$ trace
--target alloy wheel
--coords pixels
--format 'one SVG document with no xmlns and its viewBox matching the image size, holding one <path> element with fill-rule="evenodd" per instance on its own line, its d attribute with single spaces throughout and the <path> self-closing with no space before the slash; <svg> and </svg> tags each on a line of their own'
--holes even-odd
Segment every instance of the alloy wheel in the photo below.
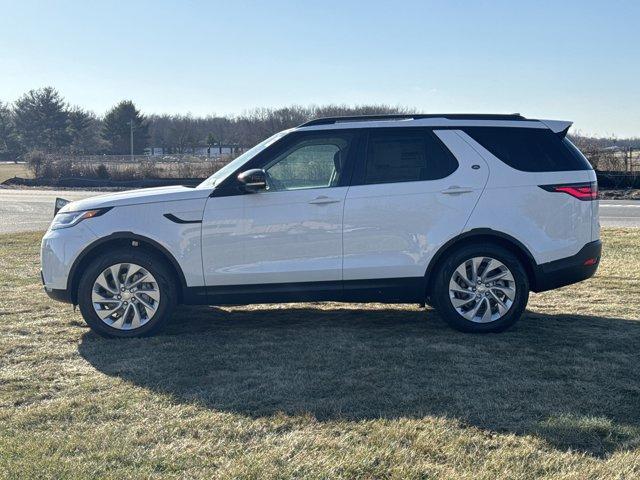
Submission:
<svg viewBox="0 0 640 480">
<path fill-rule="evenodd" d="M 474 257 L 465 261 L 454 270 L 449 283 L 449 295 L 451 303 L 456 311 L 467 320 L 478 323 L 486 323 L 493 322 L 503 317 L 510 309 L 514 301 L 516 293 L 516 287 L 513 275 L 505 264 L 491 257 Z"/>
<path fill-rule="evenodd" d="M 121 330 L 130 330 L 138 328 L 150 321 L 157 311 L 160 300 L 160 291 L 157 281 L 149 271 L 134 263 L 117 263 L 103 270 L 95 280 L 92 290 L 92 304 L 95 312 L 102 321 L 111 327 Z"/>
</svg>

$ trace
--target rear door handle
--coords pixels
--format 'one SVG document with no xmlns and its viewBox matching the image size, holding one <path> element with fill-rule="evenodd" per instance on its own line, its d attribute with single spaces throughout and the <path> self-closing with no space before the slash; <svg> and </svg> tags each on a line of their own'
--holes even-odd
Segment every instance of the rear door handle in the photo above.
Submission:
<svg viewBox="0 0 640 480">
<path fill-rule="evenodd" d="M 340 202 L 340 200 L 335 198 L 331 198 L 323 195 L 321 195 L 308 202 L 310 204 L 320 205 Z"/>
<path fill-rule="evenodd" d="M 441 193 L 446 194 L 453 195 L 467 193 L 471 192 L 474 190 L 470 187 L 451 186 L 446 189 L 441 191 Z"/>
</svg>

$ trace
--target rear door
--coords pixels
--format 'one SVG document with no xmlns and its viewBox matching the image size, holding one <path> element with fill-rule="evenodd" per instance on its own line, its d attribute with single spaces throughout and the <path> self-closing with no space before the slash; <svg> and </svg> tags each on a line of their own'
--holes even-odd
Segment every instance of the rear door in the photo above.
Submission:
<svg viewBox="0 0 640 480">
<path fill-rule="evenodd" d="M 439 247 L 462 231 L 487 181 L 488 171 L 486 163 L 454 131 L 399 127 L 370 129 L 365 153 L 358 159 L 353 181 L 345 200 L 343 239 L 344 245 L 343 275 L 344 281 L 424 277 L 428 263 Z"/>
</svg>

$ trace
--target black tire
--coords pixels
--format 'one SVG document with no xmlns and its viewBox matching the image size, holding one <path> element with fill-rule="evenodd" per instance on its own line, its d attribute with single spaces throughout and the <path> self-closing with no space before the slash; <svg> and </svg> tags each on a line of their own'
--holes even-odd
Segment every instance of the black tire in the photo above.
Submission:
<svg viewBox="0 0 640 480">
<path fill-rule="evenodd" d="M 499 246 L 487 245 L 468 245 L 457 250 L 442 262 L 435 273 L 435 280 L 431 298 L 436 308 L 445 321 L 453 328 L 462 332 L 479 333 L 500 332 L 510 327 L 521 317 L 527 305 L 529 294 L 529 286 L 528 277 L 520 260 L 508 250 Z M 506 313 L 501 317 L 492 322 L 480 323 L 469 320 L 463 317 L 454 307 L 450 298 L 449 289 L 449 283 L 457 267 L 471 258 L 484 256 L 496 259 L 501 262 L 510 270 L 515 282 L 516 291 L 513 302 Z"/>
<path fill-rule="evenodd" d="M 142 249 L 132 248 L 118 248 L 117 250 L 107 251 L 100 254 L 88 265 L 80 278 L 78 292 L 78 304 L 84 319 L 94 332 L 107 337 L 132 337 L 149 336 L 156 333 L 169 320 L 177 302 L 177 282 L 165 260 L 160 257 Z M 100 319 L 93 308 L 92 297 L 92 289 L 97 277 L 107 268 L 117 263 L 134 263 L 144 268 L 155 277 L 160 293 L 160 300 L 154 315 L 140 327 L 128 330 L 123 330 L 112 327 Z"/>
</svg>

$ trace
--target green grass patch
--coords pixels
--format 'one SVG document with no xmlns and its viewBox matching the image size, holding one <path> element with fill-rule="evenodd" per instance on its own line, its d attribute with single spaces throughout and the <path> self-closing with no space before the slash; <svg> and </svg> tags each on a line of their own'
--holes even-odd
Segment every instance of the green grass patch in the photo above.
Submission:
<svg viewBox="0 0 640 480">
<path fill-rule="evenodd" d="M 180 307 L 169 327 L 159 336 L 147 339 L 107 340 L 92 334 L 72 307 L 50 301 L 40 289 L 38 252 L 39 234 L 0 235 L 0 478 L 401 478 L 638 478 L 640 469 L 640 230 L 603 230 L 604 256 L 597 276 L 587 282 L 531 297 L 528 313 L 514 328 L 502 334 L 468 335 L 450 330 L 433 310 L 407 306 L 318 303 L 223 308 Z"/>
</svg>

